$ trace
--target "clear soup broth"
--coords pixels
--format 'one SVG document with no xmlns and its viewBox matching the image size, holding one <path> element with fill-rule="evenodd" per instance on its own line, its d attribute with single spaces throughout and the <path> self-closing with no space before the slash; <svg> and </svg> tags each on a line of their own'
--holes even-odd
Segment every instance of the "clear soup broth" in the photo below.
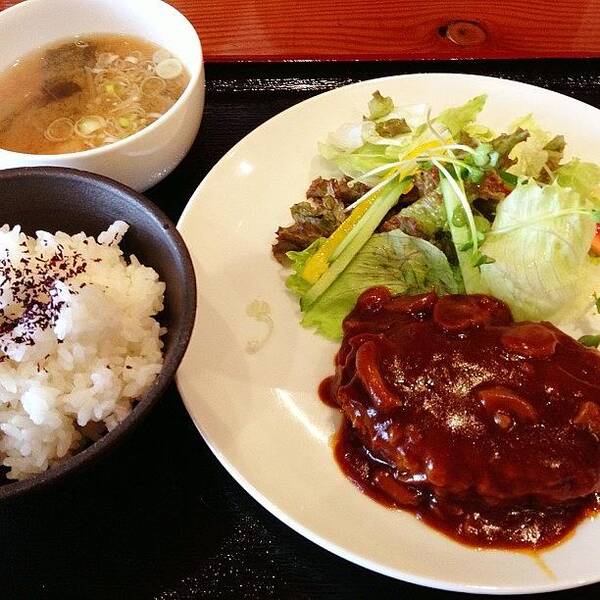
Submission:
<svg viewBox="0 0 600 600">
<path fill-rule="evenodd" d="M 107 34 L 72 38 L 36 51 L 22 58 L 0 75 L 0 148 L 21 153 L 36 154 L 59 154 L 82 151 L 103 146 L 125 138 L 146 127 L 161 117 L 179 98 L 189 82 L 189 76 L 181 62 L 166 50 L 150 42 L 131 36 Z"/>
</svg>

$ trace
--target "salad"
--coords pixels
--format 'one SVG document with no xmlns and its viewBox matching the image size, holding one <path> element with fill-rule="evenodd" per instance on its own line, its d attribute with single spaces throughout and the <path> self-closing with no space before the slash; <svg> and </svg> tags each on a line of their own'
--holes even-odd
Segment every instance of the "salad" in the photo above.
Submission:
<svg viewBox="0 0 600 600">
<path fill-rule="evenodd" d="M 565 161 L 565 137 L 544 131 L 530 114 L 519 119 L 500 134 L 477 120 L 487 100 L 483 95 L 433 116 L 427 105 L 396 106 L 392 98 L 374 92 L 362 121 L 342 125 L 319 145 L 319 153 L 339 170 L 339 178 L 313 180 L 305 200 L 290 207 L 294 223 L 279 228 L 272 248 L 275 259 L 292 270 L 285 284 L 299 299 L 303 325 L 333 340 L 342 339 L 342 323 L 363 291 L 374 286 L 387 286 L 394 294 L 415 294 L 435 290 L 438 294 L 481 293 L 497 297 L 509 306 L 516 320 L 551 321 L 559 324 L 566 318 L 587 318 L 600 311 L 600 257 L 600 241 L 596 224 L 600 219 L 600 166 L 574 158 Z M 600 336 L 586 335 L 581 342 L 598 346 Z"/>
</svg>

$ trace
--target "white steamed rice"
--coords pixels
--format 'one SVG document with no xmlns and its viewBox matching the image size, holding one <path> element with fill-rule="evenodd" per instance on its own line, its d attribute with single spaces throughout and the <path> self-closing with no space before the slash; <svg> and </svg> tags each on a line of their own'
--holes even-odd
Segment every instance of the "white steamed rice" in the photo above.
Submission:
<svg viewBox="0 0 600 600">
<path fill-rule="evenodd" d="M 133 403 L 151 384 L 162 367 L 162 343 L 159 337 L 165 332 L 154 317 L 162 309 L 165 287 L 154 270 L 143 265 L 133 255 L 127 262 L 118 246 L 129 225 L 118 220 L 96 240 L 82 233 L 72 236 L 59 232 L 55 235 L 38 230 L 35 238 L 24 235 L 19 228 L 0 227 L 0 458 L 11 479 L 23 479 L 47 469 L 63 457 L 73 453 L 105 430 L 111 430 L 130 413 Z"/>
</svg>

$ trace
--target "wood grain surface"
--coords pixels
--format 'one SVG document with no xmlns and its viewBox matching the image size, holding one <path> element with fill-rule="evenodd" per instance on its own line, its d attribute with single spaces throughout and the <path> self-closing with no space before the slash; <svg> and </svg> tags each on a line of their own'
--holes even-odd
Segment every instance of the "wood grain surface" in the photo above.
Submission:
<svg viewBox="0 0 600 600">
<path fill-rule="evenodd" d="M 170 0 L 172 4 L 187 16 L 200 34 L 207 62 L 314 60 L 394 60 L 472 58 L 592 57 L 600 57 L 600 0 L 470 0 L 412 2 L 407 0 L 243 0 Z M 16 3 L 20 0 L 0 0 L 0 10 Z M 450 38 L 467 45 L 456 44 Z"/>
</svg>

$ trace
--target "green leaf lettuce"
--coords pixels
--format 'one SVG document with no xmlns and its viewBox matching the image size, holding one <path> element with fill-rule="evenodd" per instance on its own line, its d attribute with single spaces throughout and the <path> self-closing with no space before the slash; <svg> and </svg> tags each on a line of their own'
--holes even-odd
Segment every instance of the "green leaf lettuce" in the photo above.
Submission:
<svg viewBox="0 0 600 600">
<path fill-rule="evenodd" d="M 462 106 L 445 109 L 434 121 L 444 124 L 450 133 L 454 137 L 469 124 L 475 121 L 478 115 L 484 107 L 487 99 L 487 95 L 481 95 L 471 99 Z"/>
<path fill-rule="evenodd" d="M 568 187 L 578 192 L 583 198 L 587 198 L 597 203 L 600 199 L 600 167 L 596 164 L 587 162 L 583 162 L 578 159 L 574 159 L 569 162 L 559 167 L 555 173 L 558 183 L 563 187 Z"/>
<path fill-rule="evenodd" d="M 319 333 L 334 340 L 342 339 L 342 321 L 352 309 L 361 293 L 372 286 L 387 286 L 394 294 L 415 294 L 434 290 L 440 294 L 459 293 L 462 289 L 443 252 L 427 241 L 409 236 L 398 230 L 373 235 L 330 287 L 303 313 L 302 325 L 316 328 Z M 323 240 L 319 240 L 302 253 L 289 253 L 296 272 L 287 279 L 287 287 L 302 299 L 309 286 L 298 274 L 308 259 L 320 246 Z"/>
</svg>

